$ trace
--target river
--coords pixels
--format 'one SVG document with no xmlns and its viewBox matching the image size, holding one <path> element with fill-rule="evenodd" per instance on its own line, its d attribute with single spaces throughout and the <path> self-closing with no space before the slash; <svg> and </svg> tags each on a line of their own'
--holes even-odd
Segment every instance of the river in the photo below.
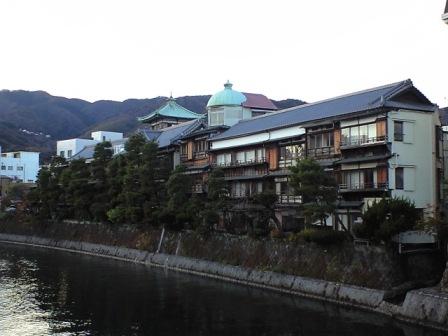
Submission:
<svg viewBox="0 0 448 336">
<path fill-rule="evenodd" d="M 114 260 L 46 249 L 8 244 L 0 244 L 0 336 L 89 335 L 291 335 L 307 336 L 358 335 L 367 336 L 372 335 L 439 336 L 443 333 L 399 323 L 380 315 L 344 308 L 331 304 L 285 295 L 191 275 Z"/>
</svg>

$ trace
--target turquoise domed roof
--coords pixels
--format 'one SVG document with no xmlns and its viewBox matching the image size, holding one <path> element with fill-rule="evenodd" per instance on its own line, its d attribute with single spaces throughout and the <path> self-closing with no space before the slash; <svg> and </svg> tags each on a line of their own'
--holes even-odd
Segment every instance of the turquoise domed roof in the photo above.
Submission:
<svg viewBox="0 0 448 336">
<path fill-rule="evenodd" d="M 236 91 L 232 89 L 232 84 L 228 81 L 224 86 L 224 90 L 220 91 L 212 96 L 207 103 L 207 107 L 218 106 L 227 106 L 240 105 L 247 100 L 246 96 L 240 92 Z"/>
</svg>

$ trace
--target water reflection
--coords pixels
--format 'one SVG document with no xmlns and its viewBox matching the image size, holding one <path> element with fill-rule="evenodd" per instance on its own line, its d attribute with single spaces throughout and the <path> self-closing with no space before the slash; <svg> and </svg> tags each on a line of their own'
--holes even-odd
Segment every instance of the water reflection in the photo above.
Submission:
<svg viewBox="0 0 448 336">
<path fill-rule="evenodd" d="M 9 245 L 0 245 L 0 335 L 181 335 L 327 335 L 376 335 L 437 336 L 443 334 L 436 332 L 400 324 L 384 317 L 310 300 L 288 296 L 193 276 L 116 261 L 49 250 Z"/>
</svg>

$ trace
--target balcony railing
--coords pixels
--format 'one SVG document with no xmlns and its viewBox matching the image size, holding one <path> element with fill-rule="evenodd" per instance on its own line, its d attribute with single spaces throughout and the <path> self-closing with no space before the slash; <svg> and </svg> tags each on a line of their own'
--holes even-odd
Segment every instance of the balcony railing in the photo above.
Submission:
<svg viewBox="0 0 448 336">
<path fill-rule="evenodd" d="M 366 145 L 370 144 L 383 143 L 387 141 L 387 136 L 380 136 L 376 137 L 369 137 L 371 138 L 363 137 L 353 137 L 346 139 L 342 140 L 340 144 L 341 148 L 346 147 L 352 147 Z"/>
<path fill-rule="evenodd" d="M 339 186 L 339 190 L 343 192 L 344 191 L 366 191 L 377 190 L 379 191 L 388 189 L 388 183 L 351 183 L 349 184 L 340 184 Z"/>
<path fill-rule="evenodd" d="M 308 157 L 312 157 L 317 159 L 321 159 L 333 157 L 335 153 L 334 147 L 325 147 L 323 148 L 308 149 L 307 151 L 307 155 Z"/>
<path fill-rule="evenodd" d="M 281 204 L 298 204 L 302 203 L 302 198 L 301 196 L 291 195 L 278 195 L 278 203 Z"/>
<path fill-rule="evenodd" d="M 258 158 L 251 160 L 241 161 L 237 160 L 229 162 L 215 162 L 214 161 L 213 166 L 222 167 L 235 167 L 252 165 L 257 164 L 266 163 L 267 161 L 268 160 L 264 157 L 260 157 L 262 158 Z"/>
<path fill-rule="evenodd" d="M 305 155 L 301 154 L 295 154 L 297 155 L 292 155 L 289 157 L 280 157 L 279 163 L 279 167 L 287 167 L 294 166 L 296 163 L 298 159 L 303 159 Z"/>
<path fill-rule="evenodd" d="M 192 186 L 192 193 L 204 193 L 205 189 L 204 191 L 204 186 L 201 184 L 197 184 Z"/>
</svg>

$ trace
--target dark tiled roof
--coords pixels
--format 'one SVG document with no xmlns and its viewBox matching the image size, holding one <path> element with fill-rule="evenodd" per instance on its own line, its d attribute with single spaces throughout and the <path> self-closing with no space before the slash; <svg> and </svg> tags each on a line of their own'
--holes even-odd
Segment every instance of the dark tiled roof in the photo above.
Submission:
<svg viewBox="0 0 448 336">
<path fill-rule="evenodd" d="M 351 163 L 368 162 L 372 161 L 383 160 L 387 159 L 391 157 L 391 155 L 376 155 L 374 156 L 370 156 L 358 157 L 341 159 L 341 160 L 335 162 L 335 164 L 347 164 Z"/>
<path fill-rule="evenodd" d="M 142 133 L 149 141 L 154 141 L 158 143 L 159 148 L 161 148 L 169 146 L 184 136 L 197 129 L 203 122 L 199 119 L 190 121 L 179 124 L 155 131 L 147 129 L 139 129 L 138 131 Z"/>
<path fill-rule="evenodd" d="M 74 155 L 68 160 L 70 161 L 80 159 L 86 159 L 84 160 L 92 159 L 94 155 L 94 152 L 96 144 L 94 145 L 90 145 L 85 147 L 80 151 Z M 115 146 L 123 144 L 127 141 L 127 137 L 119 140 L 111 141 L 112 148 Z"/>
<path fill-rule="evenodd" d="M 277 110 L 279 110 L 278 109 L 272 101 L 262 94 L 246 93 L 243 92 L 244 96 L 246 96 L 247 100 L 241 104 L 244 105 L 242 106 L 256 109 Z"/>
<path fill-rule="evenodd" d="M 446 107 L 439 110 L 442 126 L 448 126 L 448 107 Z"/>
<path fill-rule="evenodd" d="M 313 103 L 305 104 L 295 107 L 271 113 L 250 119 L 243 120 L 233 126 L 227 131 L 214 138 L 216 140 L 231 138 L 249 134 L 252 134 L 288 126 L 335 117 L 371 110 L 383 107 L 396 108 L 394 107 L 416 108 L 416 104 L 410 103 L 401 103 L 390 99 L 411 88 L 423 103 L 417 106 L 421 110 L 433 111 L 435 107 L 429 100 L 414 87 L 411 79 L 399 82 L 349 94 Z"/>
</svg>

